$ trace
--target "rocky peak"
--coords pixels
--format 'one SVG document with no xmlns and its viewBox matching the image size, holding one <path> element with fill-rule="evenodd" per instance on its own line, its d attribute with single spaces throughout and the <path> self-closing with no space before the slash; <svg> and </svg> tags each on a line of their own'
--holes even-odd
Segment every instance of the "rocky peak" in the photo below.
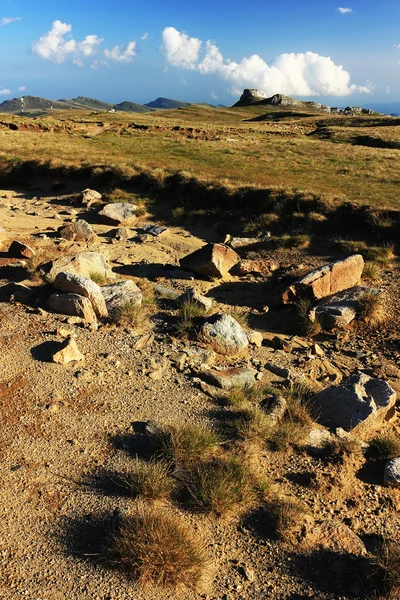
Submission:
<svg viewBox="0 0 400 600">
<path fill-rule="evenodd" d="M 258 101 L 266 99 L 266 95 L 263 91 L 256 89 L 244 89 L 244 90 L 240 99 L 240 101 L 253 102 L 258 102 Z"/>
</svg>

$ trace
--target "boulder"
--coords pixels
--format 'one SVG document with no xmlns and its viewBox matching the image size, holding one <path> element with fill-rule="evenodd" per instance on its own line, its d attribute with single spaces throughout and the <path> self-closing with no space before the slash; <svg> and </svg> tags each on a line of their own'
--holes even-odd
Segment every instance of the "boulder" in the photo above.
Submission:
<svg viewBox="0 0 400 600">
<path fill-rule="evenodd" d="M 184 293 L 179 297 L 179 302 L 181 303 L 185 302 L 189 302 L 196 305 L 201 309 L 207 312 L 211 309 L 212 303 L 212 299 L 206 297 L 202 295 L 197 291 L 193 287 Z"/>
<path fill-rule="evenodd" d="M 231 273 L 240 276 L 255 275 L 261 275 L 266 276 L 271 274 L 271 273 L 279 268 L 279 266 L 276 262 L 262 259 L 254 260 L 250 260 L 246 259 L 240 261 L 234 268 Z"/>
<path fill-rule="evenodd" d="M 326 520 L 319 523 L 314 523 L 310 535 L 306 537 L 305 545 L 310 545 L 313 549 L 317 546 L 321 549 L 340 555 L 347 554 L 345 555 L 362 556 L 367 554 L 366 547 L 360 538 L 346 525 L 339 521 Z"/>
<path fill-rule="evenodd" d="M 84 360 L 84 356 L 79 350 L 76 342 L 73 337 L 68 336 L 65 341 L 61 343 L 60 350 L 55 353 L 52 358 L 53 362 L 60 364 L 67 364 L 73 361 L 79 361 Z"/>
<path fill-rule="evenodd" d="M 181 259 L 180 264 L 182 268 L 194 273 L 212 278 L 223 278 L 227 276 L 229 272 L 240 260 L 239 255 L 233 250 L 227 246 L 222 244 L 208 244 Z"/>
<path fill-rule="evenodd" d="M 263 337 L 261 333 L 257 331 L 251 330 L 247 330 L 246 333 L 249 343 L 257 347 L 262 347 L 263 339 Z"/>
<path fill-rule="evenodd" d="M 227 370 L 206 369 L 202 370 L 199 374 L 202 379 L 213 386 L 226 390 L 230 390 L 238 387 L 242 388 L 247 387 L 253 387 L 256 383 L 256 371 L 251 368 L 232 368 Z"/>
<path fill-rule="evenodd" d="M 142 302 L 142 293 L 136 284 L 131 280 L 126 280 L 110 285 L 102 286 L 101 291 L 106 304 L 106 306 L 110 314 L 114 313 L 129 303 L 140 305 Z"/>
<path fill-rule="evenodd" d="M 348 258 L 325 265 L 312 271 L 296 280 L 282 295 L 281 300 L 283 304 L 291 303 L 295 303 L 302 299 L 307 299 L 314 302 L 355 286 L 359 284 L 364 266 L 364 261 L 362 255 L 353 255 Z"/>
<path fill-rule="evenodd" d="M 393 487 L 400 488 L 400 457 L 398 457 L 388 461 L 385 466 L 384 477 L 384 485 L 388 487 Z"/>
<path fill-rule="evenodd" d="M 84 220 L 80 219 L 67 226 L 60 229 L 60 236 L 65 239 L 72 241 L 94 243 L 98 241 L 98 237 L 95 233 L 91 225 Z"/>
<path fill-rule="evenodd" d="M 3 246 L 7 239 L 7 234 L 6 230 L 2 227 L 0 227 L 0 250 L 4 249 L 3 248 Z"/>
<path fill-rule="evenodd" d="M 309 317 L 311 321 L 318 320 L 323 330 L 330 330 L 336 328 L 342 328 L 348 325 L 357 315 L 359 308 L 359 300 L 362 295 L 372 289 L 360 286 L 355 287 L 334 295 L 320 303 L 310 312 Z"/>
<path fill-rule="evenodd" d="M 247 348 L 249 343 L 245 332 L 238 322 L 232 316 L 221 313 L 217 313 L 204 320 L 201 326 L 199 334 L 202 341 L 210 345 L 212 349 L 221 354 L 228 355 L 235 355 L 244 352 Z"/>
<path fill-rule="evenodd" d="M 77 294 L 70 294 L 52 294 L 47 301 L 47 305 L 48 309 L 55 313 L 74 316 L 82 318 L 89 323 L 96 323 L 97 321 L 92 305 L 89 299 Z"/>
<path fill-rule="evenodd" d="M 63 292 L 81 295 L 89 299 L 97 316 L 100 318 L 108 316 L 108 312 L 104 298 L 100 287 L 90 279 L 79 275 L 63 272 L 59 272 L 55 278 L 53 284 L 56 289 Z"/>
<path fill-rule="evenodd" d="M 104 255 L 99 252 L 84 251 L 71 255 L 63 256 L 48 264 L 49 269 L 47 275 L 49 280 L 53 281 L 59 272 L 65 272 L 72 273 L 86 277 L 90 277 L 90 275 L 95 273 L 103 277 L 107 277 L 110 272 L 110 268 Z"/>
<path fill-rule="evenodd" d="M 19 258 L 30 258 L 35 256 L 36 252 L 29 246 L 16 240 L 14 240 L 9 247 L 8 252 L 12 257 Z"/>
<path fill-rule="evenodd" d="M 330 387 L 312 396 L 310 403 L 315 410 L 318 422 L 331 429 L 341 428 L 348 432 L 352 431 L 355 435 L 368 436 L 380 426 L 384 420 L 388 420 L 393 416 L 395 409 L 396 393 L 390 385 L 384 380 L 373 378 L 365 374 L 358 374 L 350 377 L 345 384 Z"/>
<path fill-rule="evenodd" d="M 131 232 L 128 228 L 124 227 L 121 227 L 114 229 L 109 232 L 109 235 L 114 238 L 120 241 L 129 239 Z"/>
<path fill-rule="evenodd" d="M 136 221 L 137 215 L 137 206 L 129 203 L 111 203 L 106 205 L 98 212 L 98 216 L 101 221 L 106 224 L 120 226 L 130 226 Z"/>
<path fill-rule="evenodd" d="M 87 188 L 81 192 L 81 202 L 89 208 L 92 204 L 101 200 L 102 196 L 100 193 L 94 190 Z"/>
<path fill-rule="evenodd" d="M 143 232 L 152 236 L 153 237 L 158 237 L 167 231 L 168 231 L 168 229 L 164 227 L 155 225 L 147 225 L 143 227 Z"/>
<path fill-rule="evenodd" d="M 255 103 L 260 101 L 266 99 L 267 95 L 263 91 L 256 89 L 244 89 L 239 102 L 244 103 Z"/>
</svg>

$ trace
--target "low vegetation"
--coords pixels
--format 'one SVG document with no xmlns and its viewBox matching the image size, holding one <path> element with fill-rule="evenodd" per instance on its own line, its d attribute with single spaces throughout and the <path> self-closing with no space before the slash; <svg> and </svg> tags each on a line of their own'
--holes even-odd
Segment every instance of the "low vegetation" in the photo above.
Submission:
<svg viewBox="0 0 400 600">
<path fill-rule="evenodd" d="M 385 318 L 385 314 L 380 294 L 376 291 L 365 291 L 358 299 L 358 317 L 373 327 L 378 326 Z"/>
<path fill-rule="evenodd" d="M 197 322 L 206 315 L 207 311 L 196 302 L 191 300 L 183 300 L 179 305 L 179 309 L 178 321 L 176 325 L 176 331 L 179 337 L 188 337 L 194 332 Z"/>
<path fill-rule="evenodd" d="M 397 600 L 400 596 L 400 538 L 388 539 L 386 536 L 379 551 L 374 560 L 376 566 L 383 579 L 386 590 L 386 596 L 387 600 Z"/>
<path fill-rule="evenodd" d="M 344 239 L 340 239 L 336 240 L 337 247 L 342 251 L 351 254 L 361 254 L 365 260 L 381 265 L 389 265 L 395 258 L 393 245 L 379 246 L 371 246 L 365 241 L 356 241 Z"/>
<path fill-rule="evenodd" d="M 177 469 L 182 468 L 186 469 L 202 460 L 204 460 L 216 453 L 219 443 L 218 436 L 211 430 L 203 426 L 187 424 L 179 427 L 172 426 L 162 428 L 155 436 L 155 445 L 157 449 L 157 455 Z"/>
<path fill-rule="evenodd" d="M 175 487 L 175 482 L 170 475 L 170 465 L 161 461 L 147 462 L 136 460 L 129 468 L 122 472 L 116 472 L 112 477 L 112 482 L 119 493 L 135 498 L 154 500 L 169 499 Z"/>
<path fill-rule="evenodd" d="M 368 452 L 371 457 L 378 459 L 391 459 L 400 456 L 400 437 L 394 432 L 388 432 L 390 433 L 381 434 L 376 436 L 371 439 Z"/>
<path fill-rule="evenodd" d="M 145 586 L 152 585 L 199 590 L 204 584 L 208 574 L 210 563 L 203 540 L 180 518 L 164 509 L 160 509 L 139 507 L 130 515 L 123 517 L 118 527 L 114 533 L 107 553 L 109 561 Z"/>
<path fill-rule="evenodd" d="M 264 537 L 283 540 L 289 542 L 291 538 L 290 534 L 294 528 L 299 529 L 305 518 L 309 512 L 308 508 L 300 501 L 293 497 L 275 494 L 262 503 L 258 511 L 258 518 L 260 522 L 258 528 L 260 534 Z"/>
</svg>

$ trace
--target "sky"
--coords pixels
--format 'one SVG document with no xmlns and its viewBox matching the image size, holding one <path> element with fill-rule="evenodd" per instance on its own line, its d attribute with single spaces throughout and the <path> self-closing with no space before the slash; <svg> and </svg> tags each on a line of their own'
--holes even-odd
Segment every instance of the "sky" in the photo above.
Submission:
<svg viewBox="0 0 400 600">
<path fill-rule="evenodd" d="M 113 103 L 125 101 L 146 103 L 160 96 L 195 102 L 232 105 L 238 98 L 245 87 L 260 89 L 268 96 L 278 93 L 339 106 L 400 102 L 400 0 L 286 0 L 282 3 L 268 0 L 209 0 L 182 2 L 163 0 L 142 1 L 126 0 L 0 0 L 0 101 L 29 94 L 54 99 L 87 96 Z"/>
</svg>

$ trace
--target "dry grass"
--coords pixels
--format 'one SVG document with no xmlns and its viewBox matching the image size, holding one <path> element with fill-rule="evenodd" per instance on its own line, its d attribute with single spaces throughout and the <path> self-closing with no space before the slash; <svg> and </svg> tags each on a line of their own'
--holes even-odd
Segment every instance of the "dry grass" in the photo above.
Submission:
<svg viewBox="0 0 400 600">
<path fill-rule="evenodd" d="M 273 495 L 262 504 L 259 511 L 259 516 L 262 520 L 261 528 L 266 537 L 276 538 L 287 542 L 291 541 L 291 535 L 292 530 L 299 527 L 309 512 L 306 506 L 302 502 L 295 498 L 290 497 L 277 494 Z"/>
<path fill-rule="evenodd" d="M 175 327 L 178 336 L 184 338 L 189 336 L 194 332 L 197 322 L 207 314 L 207 311 L 194 301 L 190 300 L 184 300 L 179 305 L 179 312 L 178 321 Z"/>
<path fill-rule="evenodd" d="M 219 443 L 218 436 L 211 430 L 203 426 L 187 424 L 177 427 L 172 426 L 164 428 L 156 434 L 154 441 L 157 449 L 157 455 L 176 468 L 182 468 L 186 469 L 202 460 L 205 460 L 216 453 Z"/>
<path fill-rule="evenodd" d="M 287 398 L 287 408 L 283 420 L 272 432 L 268 439 L 273 448 L 277 451 L 286 451 L 293 446 L 301 445 L 304 441 L 309 431 L 313 424 L 313 420 L 310 408 L 308 402 L 308 398 L 315 392 L 306 382 L 296 381 L 291 386 Z"/>
<path fill-rule="evenodd" d="M 106 278 L 102 273 L 98 272 L 90 272 L 89 274 L 89 278 L 95 283 L 100 286 L 106 283 Z"/>
<path fill-rule="evenodd" d="M 389 265 L 395 258 L 393 245 L 379 246 L 372 246 L 364 241 L 358 241 L 343 239 L 337 239 L 336 244 L 341 251 L 351 254 L 361 254 L 366 261 L 370 261 L 380 265 Z"/>
<path fill-rule="evenodd" d="M 189 496 L 190 502 L 196 510 L 221 516 L 237 511 L 253 502 L 256 498 L 257 482 L 247 465 L 237 456 L 217 458 L 210 461 L 198 464 L 190 471 L 185 479 L 185 486 Z"/>
<path fill-rule="evenodd" d="M 317 317 L 313 322 L 310 318 L 310 312 L 312 308 L 312 302 L 307 299 L 301 299 L 297 304 L 297 318 L 300 331 L 304 336 L 308 337 L 312 337 L 319 334 L 321 331 L 321 325 Z"/>
<path fill-rule="evenodd" d="M 386 596 L 387 600 L 397 600 L 400 596 L 400 539 L 394 539 L 384 538 L 383 543 L 378 554 L 374 558 L 375 565 L 383 578 L 387 594 Z"/>
<path fill-rule="evenodd" d="M 244 442 L 254 443 L 255 444 L 265 442 L 271 432 L 271 425 L 267 415 L 260 408 L 253 406 L 247 406 L 249 407 L 239 408 L 231 412 L 230 418 L 227 422 L 228 427 L 230 432 L 234 438 Z"/>
<path fill-rule="evenodd" d="M 379 460 L 396 458 L 396 457 L 400 456 L 400 437 L 393 432 L 389 432 L 391 433 L 381 434 L 376 436 L 371 439 L 368 452 L 370 456 Z"/>
<path fill-rule="evenodd" d="M 249 311 L 238 307 L 225 307 L 224 313 L 229 315 L 238 322 L 240 326 L 245 329 L 249 327 Z"/>
<path fill-rule="evenodd" d="M 376 327 L 385 320 L 385 315 L 384 310 L 379 292 L 373 291 L 366 291 L 358 298 L 358 317 L 373 327 Z"/>
<path fill-rule="evenodd" d="M 154 500 L 169 499 L 175 487 L 175 482 L 170 476 L 170 468 L 168 464 L 161 461 L 147 463 L 137 459 L 127 471 L 114 473 L 112 477 L 112 482 L 120 493 L 135 498 Z"/>
<path fill-rule="evenodd" d="M 123 518 L 116 532 L 114 532 L 108 553 L 108 557 L 113 565 L 124 570 L 141 584 L 146 586 L 153 585 L 175 588 L 187 588 L 199 591 L 203 586 L 208 574 L 210 564 L 207 556 L 205 542 L 190 529 L 188 525 L 175 515 L 170 514 L 164 509 L 150 509 L 138 508 L 134 513 Z"/>
<path fill-rule="evenodd" d="M 375 262 L 366 262 L 364 266 L 363 272 L 362 275 L 362 279 L 370 283 L 378 283 L 381 277 L 381 271 L 379 265 L 374 263 Z"/>
<path fill-rule="evenodd" d="M 145 280 L 139 280 L 139 287 L 142 294 L 142 301 L 140 305 L 134 301 L 128 301 L 118 309 L 114 310 L 110 316 L 112 321 L 122 327 L 133 328 L 143 330 L 151 328 L 151 317 L 154 313 L 157 307 L 157 303 L 152 286 Z"/>
</svg>

